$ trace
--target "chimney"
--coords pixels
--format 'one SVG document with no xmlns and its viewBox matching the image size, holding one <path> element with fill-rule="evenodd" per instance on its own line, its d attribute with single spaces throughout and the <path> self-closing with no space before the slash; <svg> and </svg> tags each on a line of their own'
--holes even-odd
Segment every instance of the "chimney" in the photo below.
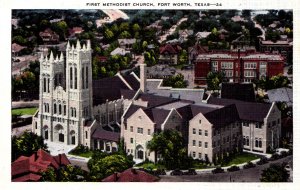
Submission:
<svg viewBox="0 0 300 190">
<path fill-rule="evenodd" d="M 145 68 L 145 64 L 140 64 L 140 90 L 143 92 L 147 91 L 146 90 L 146 75 Z"/>
</svg>

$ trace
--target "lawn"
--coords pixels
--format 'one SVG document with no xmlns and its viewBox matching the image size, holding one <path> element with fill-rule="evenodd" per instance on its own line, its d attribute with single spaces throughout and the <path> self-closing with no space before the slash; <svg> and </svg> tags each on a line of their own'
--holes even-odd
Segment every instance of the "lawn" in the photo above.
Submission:
<svg viewBox="0 0 300 190">
<path fill-rule="evenodd" d="M 81 157 L 90 158 L 92 156 L 93 152 L 94 151 L 87 151 L 89 152 L 84 152 L 79 154 L 69 153 L 71 155 L 80 156 Z"/>
<path fill-rule="evenodd" d="M 228 166 L 240 164 L 249 162 L 250 161 L 257 159 L 258 159 L 260 158 L 256 155 L 248 153 L 244 153 L 237 155 L 234 157 L 233 158 L 227 165 Z"/>
<path fill-rule="evenodd" d="M 16 109 L 12 109 L 12 115 L 32 115 L 36 112 L 38 108 L 20 108 Z"/>
<path fill-rule="evenodd" d="M 143 165 L 138 164 L 136 165 L 137 167 L 151 170 L 160 169 L 165 169 L 165 166 L 159 164 L 155 164 L 150 162 L 146 163 L 141 164 Z"/>
</svg>

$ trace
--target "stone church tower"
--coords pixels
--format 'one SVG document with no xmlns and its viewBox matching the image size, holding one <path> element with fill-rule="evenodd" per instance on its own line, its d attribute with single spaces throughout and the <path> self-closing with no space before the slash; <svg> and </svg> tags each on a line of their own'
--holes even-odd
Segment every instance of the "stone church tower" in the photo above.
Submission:
<svg viewBox="0 0 300 190">
<path fill-rule="evenodd" d="M 49 58 L 45 57 L 42 55 L 40 59 L 40 87 L 39 110 L 33 119 L 33 131 L 48 141 L 63 143 L 69 145 L 75 145 L 82 144 L 90 146 L 90 141 L 86 130 L 90 127 L 93 120 L 92 107 L 92 67 L 91 69 L 92 51 L 90 41 L 82 46 L 78 40 L 76 46 L 67 44 L 66 53 L 66 62 L 64 59 L 64 55 L 61 53 L 59 57 L 54 57 L 52 51 Z"/>
</svg>

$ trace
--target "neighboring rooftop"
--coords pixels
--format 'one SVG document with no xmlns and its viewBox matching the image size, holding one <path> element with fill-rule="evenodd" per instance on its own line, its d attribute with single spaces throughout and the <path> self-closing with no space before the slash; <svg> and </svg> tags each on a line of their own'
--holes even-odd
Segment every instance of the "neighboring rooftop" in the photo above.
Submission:
<svg viewBox="0 0 300 190">
<path fill-rule="evenodd" d="M 255 93 L 253 84 L 249 83 L 222 83 L 221 90 L 221 98 L 233 99 L 240 100 L 244 101 L 255 102 Z"/>
<path fill-rule="evenodd" d="M 282 88 L 280 88 L 269 90 L 267 92 L 270 102 L 285 102 L 288 106 L 292 106 L 293 104 L 293 89 L 284 87 Z"/>
<path fill-rule="evenodd" d="M 101 127 L 97 127 L 97 129 L 93 132 L 92 137 L 94 139 L 99 139 L 111 141 L 118 142 L 120 138 L 120 133 L 118 132 L 114 132 L 106 130 Z"/>
<path fill-rule="evenodd" d="M 159 178 L 150 174 L 147 173 L 147 172 L 136 169 L 130 168 L 122 172 L 115 173 L 109 176 L 102 180 L 102 182 L 155 182 L 159 180 Z"/>
</svg>

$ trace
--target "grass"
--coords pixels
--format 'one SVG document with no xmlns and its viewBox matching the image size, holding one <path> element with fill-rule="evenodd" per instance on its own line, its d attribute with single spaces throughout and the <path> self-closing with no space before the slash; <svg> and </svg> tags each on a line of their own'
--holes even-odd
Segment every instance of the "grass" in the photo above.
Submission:
<svg viewBox="0 0 300 190">
<path fill-rule="evenodd" d="M 12 109 L 12 115 L 32 115 L 36 112 L 38 108 L 20 108 L 16 109 Z"/>
<path fill-rule="evenodd" d="M 243 153 L 238 155 L 237 155 L 234 157 L 233 158 L 226 166 L 236 165 L 239 164 L 246 163 L 253 160 L 258 159 L 259 157 L 253 154 L 247 153 Z"/>
<path fill-rule="evenodd" d="M 92 156 L 93 152 L 94 151 L 87 151 L 89 152 L 79 153 L 81 154 L 68 153 L 71 155 L 80 156 L 81 157 L 90 158 Z"/>
<path fill-rule="evenodd" d="M 159 164 L 155 164 L 150 162 L 146 163 L 144 163 L 141 165 L 137 164 L 137 167 L 151 170 L 161 169 L 165 169 L 165 166 Z"/>
</svg>

